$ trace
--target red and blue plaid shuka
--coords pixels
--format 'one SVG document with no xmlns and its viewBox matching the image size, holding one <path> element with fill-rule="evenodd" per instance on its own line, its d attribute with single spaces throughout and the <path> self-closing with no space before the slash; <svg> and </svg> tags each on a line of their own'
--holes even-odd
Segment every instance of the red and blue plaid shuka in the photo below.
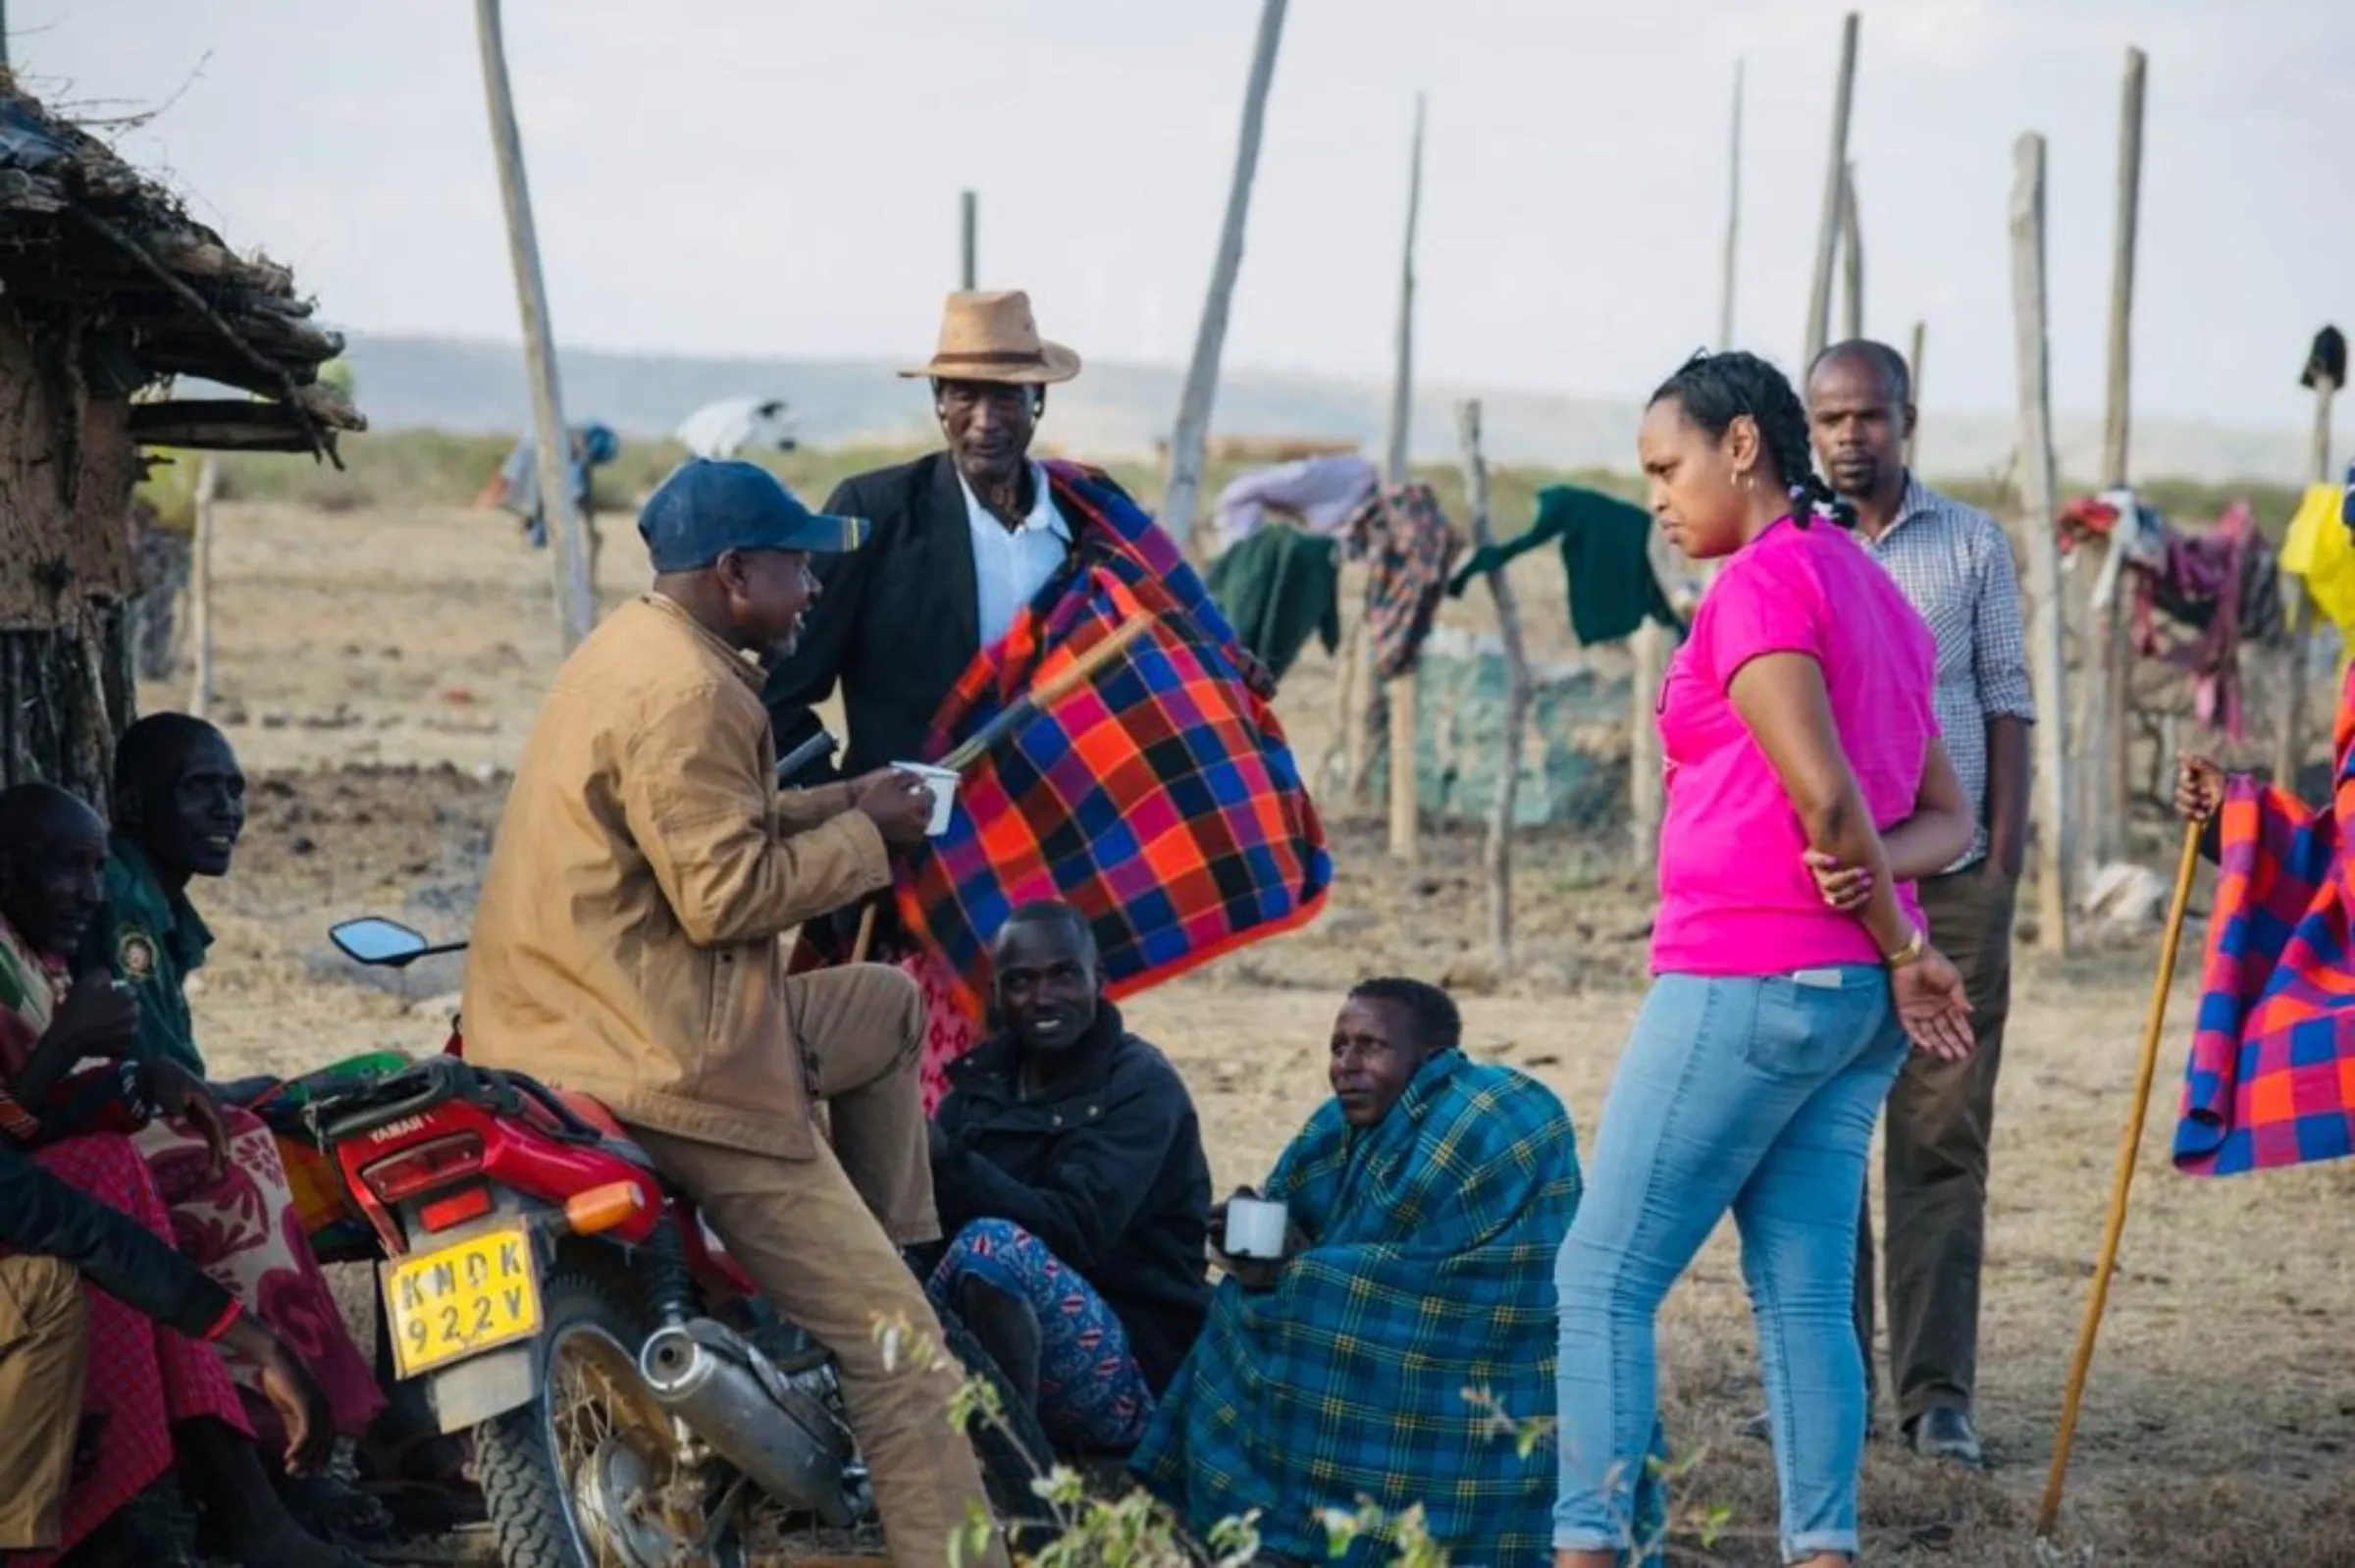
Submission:
<svg viewBox="0 0 2355 1568">
<path fill-rule="evenodd" d="M 2228 778 L 2219 821 L 2219 878 L 2173 1157 L 2178 1170 L 2195 1175 L 2228 1175 L 2342 1157 L 2355 1152 L 2355 678 L 2342 693 L 2335 728 L 2332 800 L 2319 812 L 2284 789 L 2242 776 Z"/>
<path fill-rule="evenodd" d="M 934 760 L 1140 611 L 1152 613 L 1153 627 L 1081 689 L 1030 720 L 963 772 L 952 826 L 903 864 L 895 891 L 903 923 L 951 975 L 975 1018 L 988 991 L 988 946 L 1011 910 L 1035 899 L 1064 899 L 1090 919 L 1112 996 L 1131 994 L 1315 916 L 1333 876 L 1323 830 L 1276 714 L 1242 683 L 1234 633 L 1161 528 L 1103 474 L 1071 463 L 1046 464 L 1056 503 L 1074 529 L 1075 557 L 996 645 L 981 652 L 944 703 L 926 749 Z"/>
</svg>

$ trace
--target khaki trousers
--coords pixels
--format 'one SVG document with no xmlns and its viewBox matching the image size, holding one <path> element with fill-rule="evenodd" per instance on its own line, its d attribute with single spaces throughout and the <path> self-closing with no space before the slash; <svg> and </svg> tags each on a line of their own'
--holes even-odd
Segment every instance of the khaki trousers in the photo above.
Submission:
<svg viewBox="0 0 2355 1568">
<path fill-rule="evenodd" d="M 1971 1005 L 1976 1050 L 1962 1064 L 1910 1053 L 1886 1105 L 1884 1166 L 1889 1363 L 1901 1421 L 1910 1424 L 1932 1407 L 1971 1408 L 1974 1393 L 1990 1143 L 2003 1040 L 2010 1005 L 2015 885 L 1984 864 L 1920 883 L 1919 892 L 1931 942 L 1961 969 Z M 1859 1215 L 1855 1312 L 1870 1386 L 1873 1378 L 1874 1261 L 1869 1179 Z"/>
<path fill-rule="evenodd" d="M 635 1127 L 631 1131 L 665 1176 L 684 1188 L 771 1302 L 834 1354 L 852 1426 L 871 1473 L 892 1560 L 901 1568 L 946 1568 L 951 1541 L 985 1498 L 973 1448 L 950 1424 L 949 1409 L 962 1376 L 943 1351 L 935 1368 L 914 1366 L 905 1352 L 890 1358 L 875 1337 L 878 1325 L 897 1320 L 937 1346 L 941 1332 L 922 1287 L 894 1245 L 938 1239 L 918 1072 L 924 1021 L 920 990 L 897 969 L 856 965 L 790 979 L 789 1006 L 830 1118 L 831 1135 L 809 1161 L 788 1161 Z M 995 1541 L 981 1564 L 1003 1566 L 1005 1551 Z"/>
<path fill-rule="evenodd" d="M 0 1258 L 0 1551 L 25 1551 L 54 1547 L 58 1542 L 59 1510 L 69 1484 L 79 1423 L 87 1346 L 87 1320 L 82 1286 L 77 1270 L 53 1257 L 18 1255 Z"/>
</svg>

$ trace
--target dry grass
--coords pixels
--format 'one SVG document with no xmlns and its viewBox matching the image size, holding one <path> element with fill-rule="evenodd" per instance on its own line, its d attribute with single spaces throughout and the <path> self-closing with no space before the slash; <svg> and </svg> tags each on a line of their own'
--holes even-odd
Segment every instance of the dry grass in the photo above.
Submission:
<svg viewBox="0 0 2355 1568">
<path fill-rule="evenodd" d="M 523 551 L 503 518 L 449 509 L 344 512 L 236 504 L 226 509 L 220 545 L 220 682 L 237 747 L 265 779 L 237 876 L 198 894 L 223 940 L 195 1004 L 209 1050 L 225 1072 L 294 1067 L 376 1044 L 434 1049 L 456 974 L 446 964 L 378 986 L 328 956 L 324 925 L 364 909 L 405 915 L 439 933 L 461 929 L 502 784 L 555 653 L 544 556 Z M 2175 1176 L 2164 1156 L 2174 1088 L 2164 1080 L 2070 1485 L 2065 1540 L 2096 1563 L 2275 1568 L 2355 1562 L 2355 1491 L 2346 1479 L 2355 1431 L 2355 1375 L 2337 1353 L 2355 1284 L 2349 1223 L 2355 1165 L 2203 1182 Z M 1520 910 L 1528 972 L 1506 987 L 1486 977 L 1475 840 L 1440 833 L 1411 875 L 1386 862 L 1371 823 L 1335 824 L 1339 883 L 1322 923 L 1135 1002 L 1131 1019 L 1178 1059 L 1202 1105 L 1221 1182 L 1256 1178 L 1322 1094 L 1321 1046 L 1339 988 L 1370 971 L 1455 974 L 1478 1050 L 1528 1067 L 1558 1088 L 1589 1138 L 1641 983 L 1646 899 L 1609 845 L 1541 837 L 1523 848 Z M 1870 1458 L 1863 1490 L 1870 1562 L 2035 1563 L 2028 1535 L 2094 1249 L 2153 956 L 2141 947 L 2060 966 L 2023 954 L 1999 1117 L 1983 1353 L 1982 1427 L 2001 1468 L 1984 1480 L 1927 1468 L 1882 1446 Z M 1753 1350 L 1730 1237 L 1720 1235 L 1671 1299 L 1662 1324 L 1663 1385 L 1674 1438 L 1706 1449 L 1679 1502 L 1731 1510 L 1714 1562 L 1770 1562 L 1774 1481 L 1764 1450 L 1735 1433 L 1755 1398 Z M 1303 755 L 1321 754 L 1333 705 L 1330 663 L 1311 653 L 1282 702 Z M 1566 651 L 1558 566 L 1532 558 L 1523 591 L 1551 653 Z M 631 591 L 641 565 L 628 536 L 607 549 L 608 599 Z M 2167 1079 L 2179 1069 L 2188 988 L 2177 996 Z M 179 692 L 148 691 L 148 706 L 176 706 Z"/>
</svg>

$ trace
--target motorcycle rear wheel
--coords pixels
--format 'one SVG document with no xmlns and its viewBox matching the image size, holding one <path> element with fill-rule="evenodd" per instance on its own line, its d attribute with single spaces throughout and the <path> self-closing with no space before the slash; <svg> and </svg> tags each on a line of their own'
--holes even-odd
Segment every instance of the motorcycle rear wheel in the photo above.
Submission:
<svg viewBox="0 0 2355 1568">
<path fill-rule="evenodd" d="M 477 1470 L 503 1568 L 659 1568 L 681 1558 L 739 1568 L 747 1560 L 735 1518 L 712 1523 L 707 1486 L 672 1466 L 668 1420 L 639 1378 L 636 1358 L 648 1332 L 641 1316 L 607 1285 L 582 1272 L 560 1267 L 542 1283 L 546 1328 L 535 1348 L 542 1359 L 542 1396 L 476 1429 Z"/>
</svg>

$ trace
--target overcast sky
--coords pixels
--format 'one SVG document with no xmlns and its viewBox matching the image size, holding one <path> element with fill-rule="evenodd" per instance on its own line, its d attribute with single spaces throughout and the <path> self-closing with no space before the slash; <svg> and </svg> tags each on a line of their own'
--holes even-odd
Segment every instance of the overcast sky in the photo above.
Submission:
<svg viewBox="0 0 2355 1568">
<path fill-rule="evenodd" d="M 582 346 L 795 356 L 920 355 L 954 276 L 957 189 L 981 191 L 981 283 L 1029 288 L 1046 332 L 1097 359 L 1179 362 L 1188 354 L 1229 181 L 1258 0 L 507 0 L 506 34 L 557 335 Z M 1800 350 L 1828 137 L 1840 14 L 1838 0 L 1293 0 L 1279 60 L 1227 362 L 1378 377 L 1388 363 L 1413 93 L 1431 97 L 1416 356 L 1423 377 L 1461 386 L 1638 396 L 1716 330 L 1734 62 L 1749 76 L 1737 338 L 1786 362 Z M 1971 412 L 2009 409 L 2015 390 L 2007 218 L 2014 138 L 2031 129 L 2049 136 L 2054 392 L 2065 412 L 2100 408 L 2120 75 L 2129 43 L 2151 55 L 2135 343 L 2138 409 L 2233 425 L 2298 428 L 2311 406 L 2294 382 L 2310 335 L 2328 319 L 2355 328 L 2354 4 L 2320 0 L 1897 0 L 1865 4 L 1854 131 L 1866 253 L 1866 328 L 1897 340 L 1926 319 L 1928 404 Z M 486 129 L 472 5 L 446 0 L 13 0 L 10 53 L 36 92 L 92 116 L 157 111 L 119 144 L 171 179 L 230 240 L 290 261 L 329 318 L 361 330 L 514 339 L 517 318 Z"/>
</svg>

